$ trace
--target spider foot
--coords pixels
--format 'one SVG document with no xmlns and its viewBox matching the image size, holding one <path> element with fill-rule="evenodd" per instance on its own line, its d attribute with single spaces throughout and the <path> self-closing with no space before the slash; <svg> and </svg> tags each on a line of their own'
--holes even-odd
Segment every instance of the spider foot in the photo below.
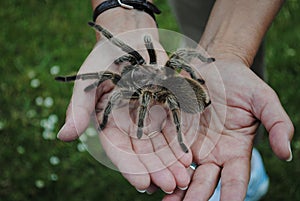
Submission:
<svg viewBox="0 0 300 201">
<path fill-rule="evenodd" d="M 205 84 L 205 80 L 198 78 L 197 80 L 201 85 Z"/>
<path fill-rule="evenodd" d="M 55 80 L 58 81 L 65 81 L 66 79 L 67 78 L 60 76 L 55 77 Z"/>
<path fill-rule="evenodd" d="M 204 107 L 208 107 L 211 103 L 211 101 L 210 101 L 204 105 L 206 106 Z"/>
<path fill-rule="evenodd" d="M 98 81 L 96 82 L 95 82 L 92 84 L 88 86 L 83 90 L 86 92 L 88 92 L 92 90 L 98 86 L 99 85 L 99 81 Z"/>
<path fill-rule="evenodd" d="M 65 76 L 67 77 L 63 76 L 59 76 L 55 77 L 56 82 L 57 81 L 64 82 L 68 82 L 76 80 L 76 75 L 74 76 Z"/>
<path fill-rule="evenodd" d="M 180 142 L 181 149 L 184 151 L 182 152 L 188 153 L 189 152 L 187 147 L 183 142 L 181 144 Z"/>
<path fill-rule="evenodd" d="M 207 58 L 207 62 L 210 63 L 215 61 L 215 58 Z"/>
<path fill-rule="evenodd" d="M 140 139 L 141 139 L 143 132 L 142 128 L 139 127 L 137 131 L 137 138 Z"/>
<path fill-rule="evenodd" d="M 99 130 L 100 132 L 103 131 L 104 127 L 105 129 L 105 124 L 101 123 L 98 128 L 98 132 Z"/>
</svg>

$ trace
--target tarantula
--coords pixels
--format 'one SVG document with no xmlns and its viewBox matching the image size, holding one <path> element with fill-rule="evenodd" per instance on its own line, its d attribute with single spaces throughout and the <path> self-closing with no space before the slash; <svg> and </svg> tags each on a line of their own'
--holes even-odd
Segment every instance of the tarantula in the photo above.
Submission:
<svg viewBox="0 0 300 201">
<path fill-rule="evenodd" d="M 191 59 L 196 58 L 208 63 L 213 62 L 215 58 L 207 58 L 203 56 L 195 50 L 189 49 L 179 49 L 172 54 L 164 66 L 157 65 L 156 53 L 154 49 L 152 41 L 149 35 L 144 35 L 144 43 L 148 53 L 150 60 L 149 64 L 146 63 L 144 58 L 134 49 L 119 39 L 113 36 L 110 32 L 99 25 L 89 21 L 89 25 L 101 33 L 115 45 L 127 53 L 113 61 L 117 65 L 125 63 L 130 64 L 125 66 L 120 74 L 109 71 L 104 71 L 80 74 L 71 76 L 59 76 L 54 79 L 65 82 L 80 80 L 86 80 L 93 79 L 97 81 L 86 87 L 83 91 L 88 92 L 97 87 L 106 80 L 111 80 L 117 87 L 112 94 L 104 110 L 103 117 L 98 129 L 100 131 L 104 129 L 107 123 L 110 114 L 113 108 L 121 99 L 138 100 L 139 104 L 138 108 L 137 133 L 138 140 L 142 137 L 145 118 L 149 104 L 154 102 L 164 104 L 170 109 L 176 129 L 179 143 L 183 151 L 187 153 L 188 149 L 183 141 L 180 122 L 181 113 L 180 109 L 188 113 L 193 113 L 202 112 L 210 103 L 210 99 L 204 86 L 205 82 L 202 78 L 197 77 L 193 69 L 188 63 Z M 180 76 L 179 73 L 182 69 L 190 74 L 190 78 Z"/>
</svg>

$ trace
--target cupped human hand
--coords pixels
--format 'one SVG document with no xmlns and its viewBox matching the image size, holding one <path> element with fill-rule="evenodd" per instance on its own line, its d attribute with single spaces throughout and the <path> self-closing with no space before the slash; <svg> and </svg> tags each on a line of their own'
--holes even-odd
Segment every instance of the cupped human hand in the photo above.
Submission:
<svg viewBox="0 0 300 201">
<path fill-rule="evenodd" d="M 137 126 L 133 117 L 136 112 L 136 108 L 129 107 L 129 103 L 122 107 L 117 107 L 113 109 L 109 117 L 107 125 L 99 134 L 101 143 L 107 155 L 117 168 L 124 176 L 138 191 L 143 192 L 151 185 L 155 185 L 167 193 L 172 193 L 178 187 L 182 189 L 186 188 L 191 180 L 186 169 L 192 161 L 192 152 L 184 153 L 175 139 L 176 139 L 176 132 L 169 116 L 164 107 L 156 105 L 150 107 L 146 117 L 146 122 L 142 139 L 136 139 Z M 96 119 L 96 125 L 101 123 L 104 109 L 112 92 L 116 90 L 111 81 L 105 81 L 96 89 L 85 93 L 84 89 L 96 80 L 78 80 L 75 83 L 72 97 L 66 113 L 66 118 L 65 123 L 59 132 L 58 138 L 64 141 L 69 141 L 77 139 L 86 129 L 90 125 L 90 121 Z M 115 72 L 119 74 L 123 66 L 114 64 L 114 60 L 125 53 L 105 39 L 101 39 L 94 48 L 81 67 L 78 74 L 103 71 L 107 70 Z M 135 49 L 139 51 L 146 61 L 150 60 L 143 42 L 143 37 L 146 31 L 135 31 L 130 33 L 117 35 L 121 39 Z M 157 54 L 158 64 L 163 65 L 168 58 L 165 52 L 161 47 L 158 42 L 154 43 Z M 155 32 L 151 34 L 154 41 L 157 37 Z M 150 137 L 151 133 L 156 134 Z"/>
<path fill-rule="evenodd" d="M 163 201 L 177 201 L 208 200 L 213 193 L 220 178 L 221 180 L 221 200 L 235 200 L 240 201 L 244 200 L 246 193 L 250 175 L 250 162 L 254 136 L 260 121 L 264 125 L 269 134 L 270 145 L 273 151 L 279 159 L 290 161 L 292 158 L 290 143 L 292 139 L 294 130 L 292 122 L 283 108 L 278 97 L 273 89 L 259 78 L 242 62 L 238 60 L 218 59 L 215 63 L 215 67 L 203 70 L 202 74 L 206 81 L 211 98 L 212 104 L 204 113 L 201 118 L 201 130 L 196 141 L 191 148 L 193 153 L 193 160 L 199 165 L 195 171 L 189 170 L 192 178 L 191 183 L 187 191 L 176 190 L 172 195 L 166 195 Z"/>
</svg>

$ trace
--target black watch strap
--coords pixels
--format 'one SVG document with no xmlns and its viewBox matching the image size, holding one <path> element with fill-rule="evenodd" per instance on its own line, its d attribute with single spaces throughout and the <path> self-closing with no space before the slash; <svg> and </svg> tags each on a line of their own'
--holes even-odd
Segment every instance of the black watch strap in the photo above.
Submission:
<svg viewBox="0 0 300 201">
<path fill-rule="evenodd" d="M 154 13 L 155 14 L 160 14 L 161 12 L 155 5 L 151 3 L 146 0 L 107 0 L 98 5 L 95 9 L 93 15 L 93 21 L 95 22 L 97 17 L 103 12 L 109 9 L 117 7 L 123 7 L 127 9 L 135 9 L 146 12 L 147 13 L 156 21 Z"/>
</svg>

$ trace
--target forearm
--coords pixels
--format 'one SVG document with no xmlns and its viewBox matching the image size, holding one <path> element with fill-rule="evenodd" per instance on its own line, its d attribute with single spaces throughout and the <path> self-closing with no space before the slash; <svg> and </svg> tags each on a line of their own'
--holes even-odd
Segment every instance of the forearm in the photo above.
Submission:
<svg viewBox="0 0 300 201">
<path fill-rule="evenodd" d="M 253 59 L 265 34 L 274 18 L 279 10 L 284 0 L 217 0 L 212 11 L 204 33 L 200 41 L 200 45 L 208 51 L 208 53 L 217 58 L 226 58 L 241 59 L 246 65 L 250 67 L 253 61 Z"/>
<path fill-rule="evenodd" d="M 136 10 L 137 9 L 128 9 L 120 7 L 116 7 L 105 11 L 98 16 L 96 20 L 96 23 L 106 28 L 110 31 L 115 34 L 121 33 L 127 31 L 138 29 L 147 28 L 154 28 L 156 27 L 156 23 L 150 15 L 145 12 Z M 91 1 L 93 10 L 101 3 L 105 1 L 103 0 L 93 0 Z M 98 33 L 97 35 L 97 39 L 100 39 L 100 35 Z"/>
</svg>

